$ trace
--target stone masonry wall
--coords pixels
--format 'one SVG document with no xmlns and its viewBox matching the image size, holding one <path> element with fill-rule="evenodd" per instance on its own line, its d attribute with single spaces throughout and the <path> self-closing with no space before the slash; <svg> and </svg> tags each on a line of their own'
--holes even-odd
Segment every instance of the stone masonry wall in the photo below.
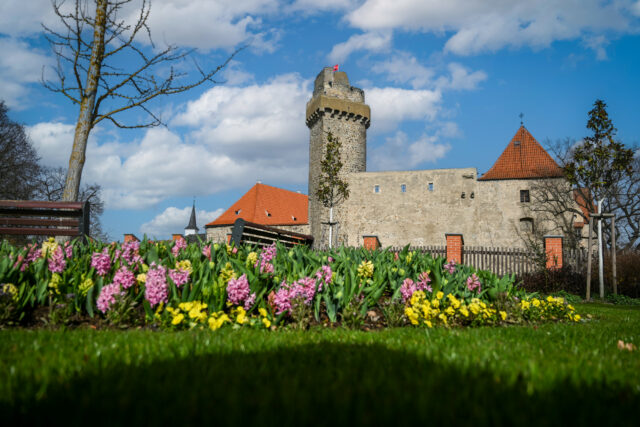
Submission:
<svg viewBox="0 0 640 427">
<path fill-rule="evenodd" d="M 344 232 L 341 236 L 349 246 L 363 246 L 363 235 L 377 235 L 382 246 L 427 245 L 445 245 L 445 233 L 463 234 L 466 246 L 523 247 L 523 242 L 518 233 L 521 218 L 525 217 L 526 204 L 520 202 L 520 190 L 530 189 L 532 181 L 526 180 L 477 181 L 477 172 L 474 168 L 395 172 L 371 172 L 350 174 L 348 178 L 352 195 L 343 206 L 340 228 Z M 375 186 L 379 186 L 379 192 L 375 193 Z M 404 184 L 406 192 L 400 191 Z M 428 190 L 431 182 L 433 190 Z"/>
</svg>

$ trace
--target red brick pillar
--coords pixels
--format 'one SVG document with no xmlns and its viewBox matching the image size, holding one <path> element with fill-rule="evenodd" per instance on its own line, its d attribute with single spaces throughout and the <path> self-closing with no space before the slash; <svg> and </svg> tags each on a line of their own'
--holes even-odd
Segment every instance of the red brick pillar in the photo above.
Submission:
<svg viewBox="0 0 640 427">
<path fill-rule="evenodd" d="M 546 267 L 548 269 L 558 269 L 562 268 L 563 264 L 563 236 L 544 236 L 544 248 L 547 256 Z"/>
<path fill-rule="evenodd" d="M 183 238 L 182 234 L 172 234 L 172 240 L 175 241 L 180 240 L 184 240 L 184 236 Z"/>
<path fill-rule="evenodd" d="M 369 235 L 365 235 L 364 237 L 363 235 L 364 246 L 366 249 L 373 250 L 379 249 L 381 246 L 380 242 L 377 236 Z"/>
<path fill-rule="evenodd" d="M 139 239 L 133 234 L 124 234 L 124 242 L 139 241 Z"/>
<path fill-rule="evenodd" d="M 227 244 L 230 244 L 231 242 L 232 234 L 230 233 L 227 234 L 227 238 L 226 240 Z"/>
<path fill-rule="evenodd" d="M 446 240 L 446 257 L 448 262 L 452 260 L 458 263 L 463 263 L 463 254 L 464 242 L 462 234 L 445 234 Z"/>
</svg>

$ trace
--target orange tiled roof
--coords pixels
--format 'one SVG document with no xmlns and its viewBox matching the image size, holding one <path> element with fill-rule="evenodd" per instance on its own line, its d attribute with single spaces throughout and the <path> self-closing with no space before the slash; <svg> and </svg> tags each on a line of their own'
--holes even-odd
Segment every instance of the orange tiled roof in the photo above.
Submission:
<svg viewBox="0 0 640 427">
<path fill-rule="evenodd" d="M 518 130 L 513 138 L 504 151 L 489 171 L 482 175 L 478 180 L 526 179 L 531 178 L 544 178 L 559 177 L 563 176 L 562 170 L 553 159 L 535 139 L 523 125 Z"/>
<path fill-rule="evenodd" d="M 207 224 L 206 227 L 212 226 L 231 225 L 239 218 L 252 222 L 264 225 L 303 225 L 308 224 L 308 199 L 306 195 L 259 183 L 255 185 L 217 219 Z"/>
</svg>

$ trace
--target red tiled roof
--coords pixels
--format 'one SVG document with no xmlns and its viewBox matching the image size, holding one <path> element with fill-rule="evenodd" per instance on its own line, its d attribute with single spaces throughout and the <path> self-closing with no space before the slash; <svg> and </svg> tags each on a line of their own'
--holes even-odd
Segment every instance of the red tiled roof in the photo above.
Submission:
<svg viewBox="0 0 640 427">
<path fill-rule="evenodd" d="M 303 225 L 308 224 L 308 199 L 307 195 L 302 194 L 258 183 L 254 186 L 218 218 L 205 226 L 233 225 L 237 218 L 264 225 Z"/>
<path fill-rule="evenodd" d="M 535 139 L 523 125 L 518 130 L 513 138 L 504 151 L 489 171 L 482 175 L 478 180 L 526 179 L 531 178 L 544 178 L 559 177 L 563 176 L 562 170 L 553 159 Z"/>
</svg>

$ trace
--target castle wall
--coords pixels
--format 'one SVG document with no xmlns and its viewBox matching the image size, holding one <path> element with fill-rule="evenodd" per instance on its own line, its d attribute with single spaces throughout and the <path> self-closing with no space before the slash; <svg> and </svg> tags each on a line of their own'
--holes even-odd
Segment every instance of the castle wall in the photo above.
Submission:
<svg viewBox="0 0 640 427">
<path fill-rule="evenodd" d="M 352 196 L 343 204 L 339 241 L 350 246 L 363 246 L 363 235 L 377 235 L 383 247 L 411 245 L 445 245 L 445 233 L 462 233 L 466 246 L 523 247 L 523 242 L 519 235 L 520 219 L 529 216 L 525 211 L 526 204 L 520 202 L 520 190 L 530 189 L 532 181 L 525 180 L 477 181 L 477 172 L 474 168 L 356 173 L 347 175 Z M 433 191 L 429 190 L 429 183 L 433 183 Z M 402 184 L 406 186 L 406 192 L 401 191 Z M 375 193 L 375 186 L 379 186 L 379 192 Z"/>
</svg>

